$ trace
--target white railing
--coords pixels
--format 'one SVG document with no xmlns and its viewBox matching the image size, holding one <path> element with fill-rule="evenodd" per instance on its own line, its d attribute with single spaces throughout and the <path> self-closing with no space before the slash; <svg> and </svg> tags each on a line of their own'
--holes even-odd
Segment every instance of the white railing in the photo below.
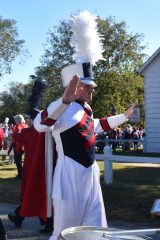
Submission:
<svg viewBox="0 0 160 240">
<path fill-rule="evenodd" d="M 146 157 L 128 156 L 116 155 L 112 155 L 112 150 L 110 146 L 105 146 L 104 149 L 104 153 L 102 154 L 96 154 L 96 160 L 104 160 L 104 180 L 107 185 L 109 185 L 113 183 L 113 170 L 112 165 L 113 162 L 122 163 L 147 163 L 156 164 L 160 164 L 160 158 L 152 157 Z"/>
</svg>

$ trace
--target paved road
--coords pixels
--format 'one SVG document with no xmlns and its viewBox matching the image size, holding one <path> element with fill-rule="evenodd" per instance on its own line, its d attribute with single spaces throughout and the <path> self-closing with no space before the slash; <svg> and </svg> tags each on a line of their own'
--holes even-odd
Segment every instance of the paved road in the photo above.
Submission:
<svg viewBox="0 0 160 240">
<path fill-rule="evenodd" d="M 16 206 L 14 205 L 2 203 L 0 203 L 0 216 L 1 218 L 7 234 L 8 239 L 21 240 L 28 240 L 26 239 L 33 240 L 31 239 L 36 240 L 38 239 L 45 240 L 49 239 L 49 235 L 44 235 L 39 233 L 39 230 L 44 227 L 40 225 L 39 220 L 38 218 L 27 218 L 25 219 L 21 228 L 22 229 L 17 229 L 15 228 L 13 223 L 9 221 L 7 215 L 9 212 L 14 210 Z"/>
<path fill-rule="evenodd" d="M 0 203 L 0 216 L 4 225 L 7 235 L 8 239 L 21 240 L 36 240 L 40 239 L 43 240 L 47 240 L 49 239 L 49 235 L 44 235 L 39 233 L 39 231 L 42 227 L 43 228 L 40 224 L 38 218 L 26 218 L 24 221 L 21 229 L 15 229 L 14 224 L 8 220 L 7 213 L 14 210 L 16 206 L 14 205 L 4 203 Z M 137 226 L 134 224 L 130 224 L 123 221 L 109 221 L 108 223 L 109 227 L 113 228 L 126 229 L 137 229 Z M 152 239 L 155 240 L 160 240 L 160 236 L 152 236 Z M 147 226 L 142 226 L 142 228 L 147 228 Z M 139 226 L 138 229 L 140 228 Z"/>
</svg>

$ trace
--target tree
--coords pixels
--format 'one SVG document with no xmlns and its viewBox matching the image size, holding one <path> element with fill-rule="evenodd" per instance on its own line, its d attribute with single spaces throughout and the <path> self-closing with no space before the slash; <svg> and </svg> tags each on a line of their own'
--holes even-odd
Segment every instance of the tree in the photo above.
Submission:
<svg viewBox="0 0 160 240">
<path fill-rule="evenodd" d="M 103 51 L 103 56 L 105 59 L 105 64 L 104 62 L 99 66 L 102 66 L 101 71 L 103 70 L 103 73 L 109 72 L 113 72 L 115 71 L 120 74 L 124 72 L 125 71 L 136 71 L 142 63 L 143 58 L 144 60 L 145 54 L 141 52 L 144 50 L 145 46 L 140 45 L 140 44 L 143 39 L 143 34 L 137 34 L 139 33 L 134 34 L 132 33 L 128 34 L 126 28 L 127 28 L 126 23 L 125 21 L 121 21 L 120 23 L 116 23 L 115 18 L 111 17 L 110 17 L 105 20 L 103 20 L 99 18 L 98 22 L 99 24 L 99 31 L 103 38 L 102 37 L 104 52 Z"/>
<path fill-rule="evenodd" d="M 117 112 L 121 112 L 125 110 L 128 106 L 131 103 L 137 99 L 141 102 L 143 102 L 143 97 L 144 93 L 143 88 L 143 79 L 137 72 L 138 68 L 142 65 L 143 60 L 146 55 L 142 52 L 146 46 L 141 46 L 140 43 L 143 38 L 143 34 L 128 34 L 126 30 L 126 23 L 123 21 L 119 23 L 116 23 L 114 18 L 110 17 L 108 19 L 104 20 L 99 19 L 99 30 L 103 38 L 103 47 L 104 49 L 103 56 L 105 60 L 98 63 L 95 69 L 95 77 L 97 80 L 98 87 L 95 94 L 95 102 L 94 100 L 93 105 L 95 116 L 107 114 L 110 114 L 112 105 L 115 105 Z"/>
<path fill-rule="evenodd" d="M 36 75 L 41 77 L 45 80 L 48 87 L 46 88 L 44 96 L 44 102 L 47 104 L 51 101 L 56 99 L 61 96 L 64 89 L 62 85 L 60 74 L 62 67 L 69 64 L 69 63 L 73 63 L 72 56 L 73 52 L 73 48 L 69 45 L 69 41 L 71 34 L 69 26 L 65 21 L 62 21 L 58 27 L 55 26 L 53 32 L 49 31 L 48 34 L 45 53 L 43 55 L 41 60 L 42 66 L 37 67 L 36 71 Z"/>
<path fill-rule="evenodd" d="M 111 114 L 112 106 L 113 104 L 115 108 L 117 113 L 124 112 L 134 101 L 138 99 L 139 103 L 143 104 L 144 93 L 144 89 L 143 78 L 137 74 L 134 74 L 136 73 L 130 71 L 126 71 L 123 75 L 118 75 L 115 73 L 108 74 L 107 78 L 104 80 L 105 79 L 100 79 L 98 83 L 98 87 L 95 93 L 93 105 L 94 107 L 94 113 L 97 118 L 100 114 L 102 116 L 107 114 L 107 115 Z M 144 116 L 143 114 L 143 118 L 144 120 Z"/>
<path fill-rule="evenodd" d="M 43 81 L 36 76 L 34 75 L 29 75 L 30 83 L 27 84 L 10 82 L 9 89 L 8 91 L 4 91 L 0 93 L 0 122 L 4 121 L 5 117 L 10 117 L 8 118 L 12 119 L 14 115 L 21 114 L 25 116 L 29 115 L 32 108 L 42 108 L 46 105 L 43 105 L 43 91 L 45 87 Z"/>
<path fill-rule="evenodd" d="M 16 21 L 9 19 L 2 19 L 1 15 L 0 17 L 0 76 L 1 78 L 4 73 L 10 73 L 11 71 L 11 63 L 15 60 L 16 56 L 20 54 L 22 47 L 24 43 L 24 40 L 19 39 L 18 31 L 17 30 L 16 25 Z"/>
<path fill-rule="evenodd" d="M 136 99 L 140 99 L 138 100 L 143 103 L 143 79 L 137 72 L 137 70 L 141 65 L 145 56 L 143 52 L 145 46 L 140 45 L 143 38 L 143 34 L 128 34 L 126 28 L 126 24 L 123 20 L 118 24 L 112 16 L 104 20 L 99 18 L 98 19 L 98 25 L 99 31 L 102 36 L 102 41 L 104 50 L 103 54 L 104 60 L 99 62 L 94 69 L 95 78 L 98 85 L 92 106 L 94 110 L 95 116 L 103 116 L 110 113 L 112 105 L 116 105 L 117 112 L 124 111 L 128 105 Z M 38 67 L 36 73 L 44 78 L 48 86 L 48 90 L 46 92 L 46 104 L 53 100 L 62 95 L 63 89 L 60 77 L 60 71 L 65 66 L 73 63 L 72 56 L 73 50 L 69 44 L 69 40 L 71 35 L 70 29 L 67 22 L 63 21 L 56 28 L 55 26 L 53 32 L 49 31 L 45 53 L 42 58 L 42 66 Z"/>
<path fill-rule="evenodd" d="M 29 93 L 30 95 L 32 84 L 30 83 L 31 84 L 16 83 L 12 82 L 11 84 L 10 82 L 10 86 L 8 91 L 4 91 L 1 93 L 0 94 L 0 122 L 3 122 L 5 118 L 6 117 L 10 117 L 8 118 L 12 119 L 14 115 L 21 114 L 25 115 L 27 113 L 28 105 Z"/>
</svg>

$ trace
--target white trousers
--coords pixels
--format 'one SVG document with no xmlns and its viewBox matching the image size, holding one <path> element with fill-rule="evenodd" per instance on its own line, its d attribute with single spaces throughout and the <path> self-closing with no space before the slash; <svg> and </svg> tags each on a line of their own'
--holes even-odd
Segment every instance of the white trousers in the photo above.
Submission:
<svg viewBox="0 0 160 240">
<path fill-rule="evenodd" d="M 107 227 L 107 225 L 104 207 L 101 189 L 99 179 L 100 175 L 99 172 L 99 168 L 96 162 L 90 167 L 86 168 L 71 159 L 66 158 L 63 165 L 61 177 L 61 199 L 56 199 L 56 193 L 53 194 L 54 218 L 54 231 L 49 240 L 57 240 L 57 238 L 63 230 L 70 227 L 79 226 L 88 226 Z"/>
</svg>

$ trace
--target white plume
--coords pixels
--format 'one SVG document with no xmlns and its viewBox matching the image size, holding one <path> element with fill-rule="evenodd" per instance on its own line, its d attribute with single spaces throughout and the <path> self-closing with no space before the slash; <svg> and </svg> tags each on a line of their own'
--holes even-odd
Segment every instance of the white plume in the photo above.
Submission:
<svg viewBox="0 0 160 240">
<path fill-rule="evenodd" d="M 102 52 L 103 52 L 102 48 L 102 44 L 100 42 L 100 37 L 98 33 L 96 20 L 97 16 L 94 15 L 87 11 L 82 11 L 84 12 L 79 13 L 79 15 L 75 15 L 70 19 L 70 23 L 71 30 L 73 34 L 70 41 L 71 46 L 74 47 L 75 52 L 73 55 L 73 61 L 74 59 L 76 63 L 84 63 L 89 62 L 93 65 L 96 65 L 95 64 L 98 60 L 103 59 Z"/>
<path fill-rule="evenodd" d="M 9 123 L 9 118 L 7 116 L 4 121 L 4 123 Z"/>
</svg>

